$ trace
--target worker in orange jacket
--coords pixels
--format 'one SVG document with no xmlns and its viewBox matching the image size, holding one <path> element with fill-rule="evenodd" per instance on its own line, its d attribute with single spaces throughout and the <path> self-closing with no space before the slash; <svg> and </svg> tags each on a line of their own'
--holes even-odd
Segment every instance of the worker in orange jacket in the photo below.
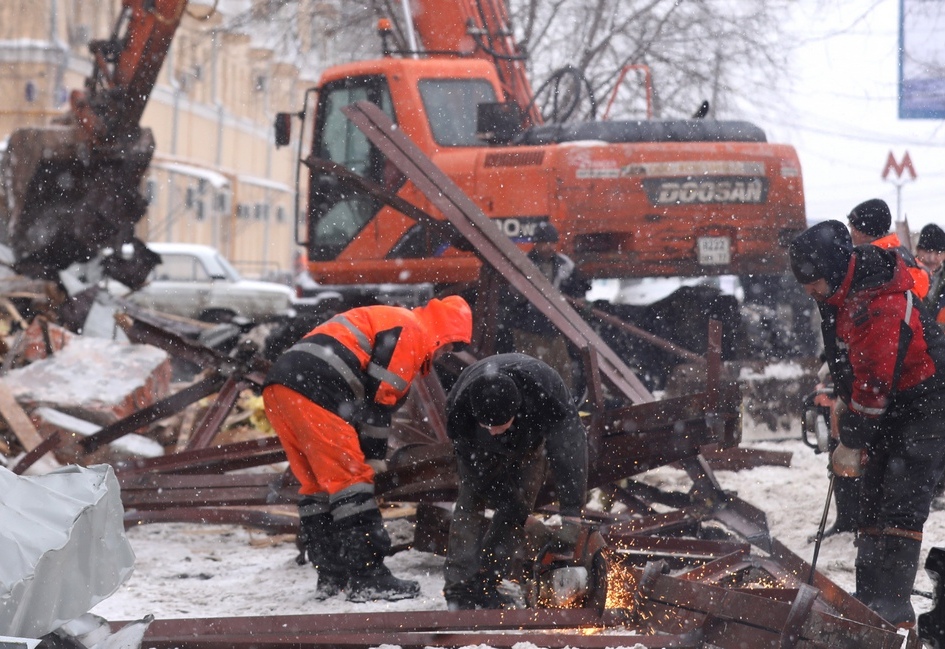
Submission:
<svg viewBox="0 0 945 649">
<path fill-rule="evenodd" d="M 861 203 L 852 209 L 848 217 L 852 241 L 854 246 L 869 244 L 885 249 L 894 250 L 903 259 L 914 282 L 912 290 L 920 299 L 925 300 L 930 288 L 930 274 L 916 259 L 909 247 L 903 245 L 897 234 L 890 231 L 892 220 L 890 209 L 885 201 L 874 198 Z"/>
<path fill-rule="evenodd" d="M 418 582 L 396 579 L 382 561 L 392 547 L 374 495 L 374 464 L 385 458 L 392 414 L 404 402 L 414 378 L 429 372 L 434 360 L 457 344 L 471 342 L 472 317 L 469 305 L 459 296 L 450 296 L 413 309 L 382 305 L 353 308 L 316 327 L 275 361 L 266 379 L 263 395 L 267 416 L 283 444 L 291 470 L 300 482 L 300 544 L 318 572 L 316 598 L 323 599 L 345 590 L 348 601 L 393 600 L 418 596 Z"/>
</svg>

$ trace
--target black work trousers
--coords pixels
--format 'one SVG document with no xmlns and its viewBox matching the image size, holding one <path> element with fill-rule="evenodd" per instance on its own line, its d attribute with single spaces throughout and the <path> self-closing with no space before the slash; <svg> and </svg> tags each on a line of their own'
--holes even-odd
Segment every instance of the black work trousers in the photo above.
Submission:
<svg viewBox="0 0 945 649">
<path fill-rule="evenodd" d="M 491 495 L 493 485 L 458 457 L 459 490 L 449 531 L 448 552 L 444 568 L 444 593 L 448 599 L 452 592 L 460 590 L 481 579 L 485 573 L 507 577 L 517 570 L 523 558 L 525 514 L 532 512 L 539 491 L 544 481 L 547 463 L 543 445 L 525 457 L 510 463 L 504 479 L 514 482 L 514 489 L 505 490 L 506 500 L 497 502 Z M 495 510 L 491 522 L 486 516 L 486 508 Z"/>
<path fill-rule="evenodd" d="M 889 425 L 876 443 L 869 448 L 869 458 L 863 473 L 860 507 L 860 528 L 874 529 L 879 533 L 888 528 L 921 532 L 929 514 L 930 506 L 936 492 L 936 487 L 945 470 L 945 417 L 936 414 L 917 419 L 904 425 Z"/>
</svg>

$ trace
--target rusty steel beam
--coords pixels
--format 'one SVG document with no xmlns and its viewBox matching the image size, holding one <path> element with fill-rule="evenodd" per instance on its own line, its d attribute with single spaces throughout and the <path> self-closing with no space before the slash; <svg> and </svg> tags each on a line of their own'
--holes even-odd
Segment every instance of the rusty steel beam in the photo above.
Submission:
<svg viewBox="0 0 945 649">
<path fill-rule="evenodd" d="M 298 534 L 299 520 L 297 515 L 277 513 L 262 509 L 231 507 L 222 508 L 214 507 L 195 507 L 191 504 L 167 510 L 130 510 L 126 509 L 123 520 L 126 529 L 144 524 L 168 522 L 184 522 L 191 523 L 247 526 L 264 530 L 272 534 Z"/>
<path fill-rule="evenodd" d="M 587 310 L 597 319 L 618 329 L 682 359 L 698 363 L 705 361 L 702 355 L 680 346 L 654 334 L 650 333 L 598 308 L 592 306 L 583 299 L 568 297 L 569 302 L 580 308 Z"/>
<path fill-rule="evenodd" d="M 491 633 L 472 630 L 461 632 L 410 632 L 391 631 L 338 634 L 264 636 L 260 639 L 252 635 L 190 638 L 185 640 L 177 637 L 146 639 L 148 649 L 225 649 L 234 648 L 257 649 L 284 649 L 288 647 L 311 649 L 375 649 L 380 646 L 395 646 L 401 649 L 427 649 L 434 647 L 445 649 L 482 646 L 500 649 L 514 649 L 524 644 L 537 644 L 547 649 L 610 649 L 616 646 L 630 646 L 642 649 L 697 649 L 705 646 L 698 634 L 690 634 L 650 636 L 618 634 L 594 635 L 550 630 L 544 633 L 534 632 L 518 633 L 506 630 Z"/>
<path fill-rule="evenodd" d="M 62 436 L 59 431 L 54 431 L 48 436 L 42 442 L 23 456 L 12 469 L 13 474 L 22 474 L 46 454 L 59 448 L 65 443 Z"/>
<path fill-rule="evenodd" d="M 243 346 L 230 355 L 200 344 L 168 330 L 158 317 L 147 310 L 129 303 L 124 303 L 123 307 L 126 313 L 116 315 L 116 320 L 131 342 L 151 345 L 160 348 L 177 357 L 192 363 L 203 369 L 213 369 L 225 377 L 237 375 L 256 385 L 262 386 L 271 363 L 257 354 L 254 345 Z"/>
<path fill-rule="evenodd" d="M 553 285 L 536 268 L 523 252 L 503 234 L 494 225 L 468 197 L 375 105 L 364 101 L 341 108 L 343 112 L 365 135 L 440 211 L 462 235 L 481 258 L 552 321 L 565 337 L 579 349 L 593 345 L 600 356 L 600 372 L 632 403 L 652 402 L 654 398 L 635 374 L 580 316 Z"/>
<path fill-rule="evenodd" d="M 248 381 L 244 380 L 238 375 L 228 377 L 220 389 L 218 395 L 199 422 L 195 430 L 187 442 L 185 450 L 208 448 L 234 406 L 241 392 L 252 384 Z"/>
<path fill-rule="evenodd" d="M 104 445 L 155 422 L 175 414 L 193 403 L 218 392 L 225 379 L 222 375 L 213 374 L 157 402 L 103 428 L 78 442 L 84 451 L 90 453 Z"/>
<path fill-rule="evenodd" d="M 416 647 L 512 646 L 526 642 L 545 647 L 606 647 L 610 646 L 751 648 L 760 647 L 853 649 L 865 647 L 918 649 L 920 645 L 914 633 L 903 635 L 889 624 L 872 625 L 818 606 L 818 589 L 802 584 L 795 587 L 723 588 L 665 574 L 665 563 L 651 561 L 642 569 L 632 568 L 632 587 L 626 607 L 597 611 L 592 609 L 491 611 L 383 613 L 157 620 L 148 627 L 143 646 L 156 648 L 215 649 L 225 647 L 364 647 L 385 644 Z"/>
<path fill-rule="evenodd" d="M 681 633 L 698 629 L 707 630 L 705 640 L 712 646 L 735 649 L 746 647 L 820 647 L 836 649 L 847 649 L 908 647 L 918 649 L 920 642 L 913 631 L 906 635 L 898 633 L 896 628 L 884 622 L 874 625 L 813 606 L 817 590 L 800 583 L 794 603 L 785 603 L 777 598 L 763 597 L 748 589 L 725 589 L 664 574 L 665 564 L 653 562 L 637 573 L 635 597 L 637 617 L 649 621 L 651 629 L 661 632 Z"/>
<path fill-rule="evenodd" d="M 119 461 L 115 463 L 115 470 L 119 477 L 154 472 L 177 473 L 220 473 L 239 469 L 269 465 L 285 461 L 285 453 L 278 438 L 273 436 L 191 451 L 181 451 L 167 456 Z"/>
<path fill-rule="evenodd" d="M 279 474 L 263 473 L 257 474 L 222 475 L 191 474 L 181 475 L 175 474 L 138 476 L 135 480 L 118 475 L 122 490 L 122 502 L 125 508 L 138 511 L 188 507 L 219 507 L 284 504 L 294 505 L 297 501 L 298 483 L 287 483 Z"/>
</svg>

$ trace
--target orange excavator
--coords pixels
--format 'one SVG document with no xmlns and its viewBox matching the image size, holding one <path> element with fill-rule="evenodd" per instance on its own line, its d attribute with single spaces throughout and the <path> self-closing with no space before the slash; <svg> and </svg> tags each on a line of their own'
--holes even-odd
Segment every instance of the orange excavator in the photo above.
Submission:
<svg viewBox="0 0 945 649">
<path fill-rule="evenodd" d="M 16 130 L 10 135 L 2 169 L 7 187 L 6 234 L 14 254 L 16 272 L 32 277 L 55 280 L 59 270 L 104 253 L 103 272 L 131 287 L 139 287 L 159 258 L 134 236 L 134 226 L 146 212 L 146 202 L 138 189 L 155 150 L 152 131 L 141 127 L 139 122 L 188 0 L 123 0 L 120 14 L 111 37 L 88 44 L 95 64 L 83 90 L 74 90 L 70 97 L 70 111 L 54 125 Z"/>
<path fill-rule="evenodd" d="M 413 0 L 408 51 L 392 51 L 388 27 L 381 27 L 385 56 L 328 68 L 307 97 L 305 110 L 277 117 L 277 144 L 288 144 L 293 115 L 311 122 L 311 140 L 299 143 L 299 157 L 308 167 L 304 212 L 297 238 L 308 254 L 308 270 L 314 281 L 336 287 L 381 283 L 405 284 L 471 282 L 478 277 L 480 261 L 441 228 L 431 228 L 381 198 L 386 192 L 435 217 L 437 210 L 389 164 L 340 111 L 346 105 L 365 99 L 378 105 L 509 237 L 527 249 L 538 222 L 550 221 L 561 234 L 559 246 L 588 278 L 678 277 L 725 275 L 777 277 L 787 269 L 786 244 L 806 226 L 800 163 L 792 146 L 768 143 L 763 130 L 747 122 L 695 118 L 628 121 L 570 121 L 581 76 L 568 67 L 534 92 L 526 74 L 525 57 L 514 42 L 503 0 Z M 339 180 L 339 169 L 357 174 L 372 191 L 361 191 Z M 563 93 L 557 84 L 570 75 L 572 93 Z M 549 97 L 543 112 L 535 97 Z"/>
</svg>

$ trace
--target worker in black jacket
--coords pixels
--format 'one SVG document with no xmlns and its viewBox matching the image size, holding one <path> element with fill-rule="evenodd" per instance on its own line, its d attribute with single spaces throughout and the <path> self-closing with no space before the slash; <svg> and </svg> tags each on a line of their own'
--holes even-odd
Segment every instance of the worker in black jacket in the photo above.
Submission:
<svg viewBox="0 0 945 649">
<path fill-rule="evenodd" d="M 503 578 L 516 579 L 512 572 L 524 559 L 524 526 L 544 482 L 546 467 L 550 466 L 563 523 L 555 535 L 556 551 L 572 552 L 580 531 L 580 516 L 585 503 L 587 484 L 587 436 L 573 401 L 559 374 L 546 363 L 524 354 L 512 353 L 487 357 L 465 368 L 451 391 L 447 403 L 447 433 L 453 443 L 458 466 L 459 492 L 450 529 L 444 592 L 450 610 L 513 608 L 516 600 L 498 588 Z M 491 522 L 484 517 L 486 508 L 495 510 Z"/>
<path fill-rule="evenodd" d="M 546 362 L 558 372 L 570 391 L 575 392 L 575 378 L 568 341 L 560 334 L 558 329 L 540 310 L 514 289 L 510 289 L 504 297 L 504 302 L 508 310 L 508 321 L 514 342 L 514 351 L 527 354 Z M 550 222 L 542 221 L 536 226 L 533 236 L 534 245 L 527 255 L 529 259 L 546 279 L 565 296 L 583 298 L 591 287 L 590 282 L 578 271 L 574 262 L 567 256 L 557 251 L 559 236 L 556 228 Z"/>
</svg>

